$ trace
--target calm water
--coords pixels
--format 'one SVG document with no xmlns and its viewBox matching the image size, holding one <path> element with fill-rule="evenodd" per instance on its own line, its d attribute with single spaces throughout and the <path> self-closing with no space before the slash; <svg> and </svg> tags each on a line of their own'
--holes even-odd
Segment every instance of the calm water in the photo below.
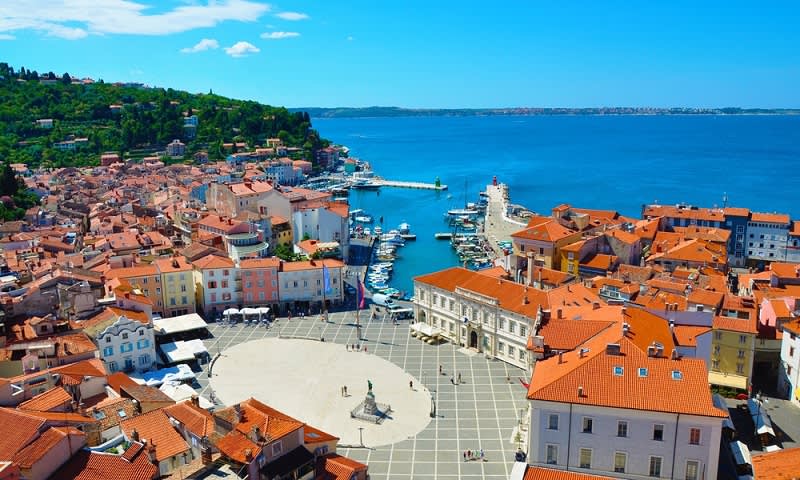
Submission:
<svg viewBox="0 0 800 480">
<path fill-rule="evenodd" d="M 378 174 L 389 179 L 433 182 L 437 175 L 451 188 L 445 193 L 385 188 L 379 192 L 351 192 L 351 208 L 362 208 L 377 217 L 381 215 L 388 230 L 407 220 L 418 235 L 417 243 L 408 242 L 395 266 L 394 287 L 410 290 L 412 276 L 451 266 L 459 262 L 446 243 L 434 240 L 433 233 L 447 230 L 442 218 L 443 211 L 464 204 L 465 190 L 472 202 L 494 175 L 509 186 L 512 201 L 544 214 L 560 202 L 579 207 L 613 209 L 638 218 L 642 204 L 656 201 L 667 204 L 683 202 L 704 206 L 721 205 L 724 193 L 728 194 L 729 205 L 747 207 L 755 210 L 785 212 L 800 218 L 800 116 L 696 116 L 644 117 L 557 116 L 553 117 L 427 117 L 340 119 L 314 119 L 314 124 L 324 137 L 350 147 L 352 155 L 370 162 Z"/>
</svg>

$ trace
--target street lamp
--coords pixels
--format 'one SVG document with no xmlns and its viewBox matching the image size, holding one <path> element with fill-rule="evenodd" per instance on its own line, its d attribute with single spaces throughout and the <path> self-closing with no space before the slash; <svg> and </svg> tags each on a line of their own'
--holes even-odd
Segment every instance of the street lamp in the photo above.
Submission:
<svg viewBox="0 0 800 480">
<path fill-rule="evenodd" d="M 364 427 L 358 427 L 359 432 L 360 444 L 361 447 L 364 447 L 363 437 L 363 433 Z"/>
</svg>

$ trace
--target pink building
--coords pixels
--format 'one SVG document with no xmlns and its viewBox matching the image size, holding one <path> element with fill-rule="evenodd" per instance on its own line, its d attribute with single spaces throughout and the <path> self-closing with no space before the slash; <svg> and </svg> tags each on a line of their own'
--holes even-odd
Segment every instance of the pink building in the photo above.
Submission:
<svg viewBox="0 0 800 480">
<path fill-rule="evenodd" d="M 271 306 L 276 310 L 279 302 L 278 271 L 280 264 L 280 259 L 274 258 L 246 259 L 241 261 L 240 266 L 242 284 L 243 302 L 245 306 Z"/>
</svg>

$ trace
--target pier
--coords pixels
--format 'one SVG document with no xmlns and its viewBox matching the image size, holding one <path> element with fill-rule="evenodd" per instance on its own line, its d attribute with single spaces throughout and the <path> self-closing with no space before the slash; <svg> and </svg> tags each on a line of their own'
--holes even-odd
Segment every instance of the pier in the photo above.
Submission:
<svg viewBox="0 0 800 480">
<path fill-rule="evenodd" d="M 443 191 L 448 189 L 448 185 L 440 184 L 419 182 L 399 181 L 380 179 L 375 178 L 372 182 L 381 186 L 388 187 L 431 190 Z"/>
</svg>

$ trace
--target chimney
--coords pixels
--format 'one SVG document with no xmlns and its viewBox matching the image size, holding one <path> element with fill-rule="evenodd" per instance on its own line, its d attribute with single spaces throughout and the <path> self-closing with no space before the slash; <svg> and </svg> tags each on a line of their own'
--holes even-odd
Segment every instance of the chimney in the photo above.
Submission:
<svg viewBox="0 0 800 480">
<path fill-rule="evenodd" d="M 563 352 L 559 352 L 558 357 L 558 363 L 561 364 L 563 363 Z"/>
<path fill-rule="evenodd" d="M 600 303 L 595 301 L 595 302 L 592 303 L 592 309 L 595 310 L 599 309 L 600 307 Z"/>
<path fill-rule="evenodd" d="M 158 465 L 158 463 L 156 455 L 156 450 L 155 446 L 152 442 L 151 444 L 147 446 L 147 451 L 150 462 L 154 464 L 154 465 Z"/>
<path fill-rule="evenodd" d="M 579 358 L 584 358 L 584 356 L 588 353 L 589 349 L 584 347 L 579 349 Z"/>
<path fill-rule="evenodd" d="M 620 344 L 607 344 L 606 351 L 607 355 L 613 355 L 617 356 L 621 355 Z"/>
<path fill-rule="evenodd" d="M 133 429 L 130 436 L 132 441 L 137 442 L 141 441 L 140 440 L 139 434 L 137 430 L 135 429 Z"/>
<path fill-rule="evenodd" d="M 671 359 L 674 360 L 678 360 L 680 357 L 680 355 L 676 349 L 673 349 L 671 352 Z"/>
<path fill-rule="evenodd" d="M 250 435 L 251 439 L 254 443 L 258 443 L 261 439 L 261 435 L 260 430 L 258 426 L 253 426 L 251 429 Z"/>
<path fill-rule="evenodd" d="M 559 309 L 556 310 L 556 318 L 559 319 L 563 319 L 563 310 L 559 308 Z"/>
<path fill-rule="evenodd" d="M 577 391 L 578 397 L 580 398 L 584 397 L 584 389 L 582 385 L 579 385 Z"/>
<path fill-rule="evenodd" d="M 199 407 L 199 397 L 197 394 L 193 394 L 191 397 L 191 402 L 195 407 Z"/>
<path fill-rule="evenodd" d="M 630 329 L 630 325 L 627 322 L 623 322 L 623 332 L 624 336 L 625 334 L 626 336 Z"/>
<path fill-rule="evenodd" d="M 246 461 L 249 463 L 252 459 L 252 450 L 248 448 L 249 449 L 245 449 L 244 453 Z"/>
</svg>

